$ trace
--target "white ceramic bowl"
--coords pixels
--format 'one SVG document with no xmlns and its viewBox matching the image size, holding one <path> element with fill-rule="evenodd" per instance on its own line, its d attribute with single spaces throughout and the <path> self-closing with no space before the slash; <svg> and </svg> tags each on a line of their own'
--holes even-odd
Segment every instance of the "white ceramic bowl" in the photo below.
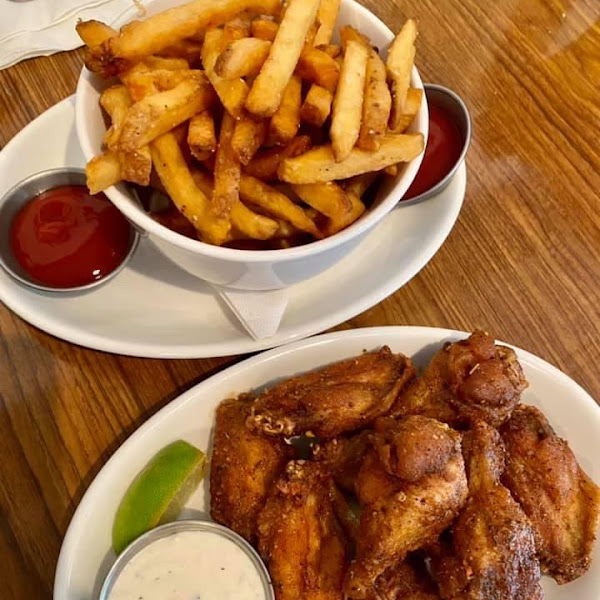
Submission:
<svg viewBox="0 0 600 600">
<path fill-rule="evenodd" d="M 126 185 L 121 184 L 104 191 L 110 200 L 171 260 L 190 273 L 212 283 L 239 289 L 262 290 L 282 288 L 310 278 L 331 267 L 358 245 L 363 238 L 401 199 L 416 175 L 422 159 L 422 154 L 403 166 L 396 178 L 389 178 L 381 185 L 373 205 L 367 213 L 351 226 L 336 235 L 298 247 L 278 250 L 252 251 L 218 247 L 187 238 L 154 221 L 128 192 Z M 87 160 L 100 153 L 105 124 L 99 102 L 99 93 L 106 84 L 98 77 L 84 68 L 79 79 L 76 95 L 76 126 L 80 144 Z M 394 34 L 389 28 L 365 8 L 353 0 L 342 0 L 337 26 L 349 24 L 366 34 L 380 49 L 384 58 Z M 424 100 L 410 130 L 422 132 L 426 141 L 428 132 L 428 109 Z M 180 0 L 156 0 L 147 6 L 147 14 L 151 15 L 184 2 Z M 136 18 L 137 10 L 133 7 L 122 14 L 114 25 L 118 27 Z M 424 87 L 415 67 L 412 76 L 412 86 L 418 88 Z"/>
</svg>

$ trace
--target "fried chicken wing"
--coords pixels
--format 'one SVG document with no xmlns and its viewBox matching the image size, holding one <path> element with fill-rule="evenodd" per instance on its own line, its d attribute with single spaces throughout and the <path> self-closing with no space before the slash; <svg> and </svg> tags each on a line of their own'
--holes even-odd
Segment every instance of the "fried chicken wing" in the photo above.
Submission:
<svg viewBox="0 0 600 600">
<path fill-rule="evenodd" d="M 409 556 L 406 560 L 389 568 L 376 579 L 373 592 L 368 600 L 440 600 L 436 585 L 427 572 L 424 562 L 415 556 Z"/>
<path fill-rule="evenodd" d="M 366 427 L 376 418 L 386 414 L 400 393 L 416 375 L 411 360 L 401 354 L 393 354 L 386 345 L 379 350 L 363 354 L 306 374 L 288 379 L 263 393 L 255 402 L 249 424 L 258 430 L 268 434 L 291 436 L 309 432 L 323 439 L 329 439 Z"/>
<path fill-rule="evenodd" d="M 483 331 L 475 331 L 468 339 L 446 345 L 434 356 L 424 372 L 399 398 L 389 415 L 398 417 L 414 414 L 419 414 L 445 422 L 453 426 L 464 426 L 477 420 L 484 420 L 496 428 L 506 421 L 519 401 L 522 391 L 528 386 L 514 351 L 507 347 L 494 344 L 493 338 Z"/>
<path fill-rule="evenodd" d="M 276 482 L 258 519 L 258 534 L 259 550 L 269 569 L 277 600 L 341 600 L 343 580 L 347 565 L 348 543 L 337 515 L 341 499 L 330 474 L 319 463 L 304 461 L 291 461 L 287 466 L 284 473 Z"/>
<path fill-rule="evenodd" d="M 498 432 L 480 420 L 463 438 L 463 449 L 468 476 L 469 496 L 466 504 L 450 531 L 449 539 L 444 540 L 433 553 L 432 568 L 437 580 L 442 598 L 446 600 L 541 600 L 543 595 L 540 585 L 540 569 L 536 554 L 533 532 L 530 521 L 510 493 L 499 481 L 504 465 L 504 450 Z"/>
<path fill-rule="evenodd" d="M 579 577 L 589 568 L 592 551 L 600 519 L 600 490 L 581 468 L 567 442 L 558 437 L 543 414 L 535 407 L 522 405 L 515 410 L 511 418 L 500 430 L 507 452 L 506 468 L 501 480 L 510 490 L 532 522 L 535 540 L 543 572 L 552 576 L 558 583 L 563 584 Z"/>
<path fill-rule="evenodd" d="M 345 589 L 347 596 L 353 599 L 367 599 L 372 590 L 373 581 L 391 567 L 404 560 L 408 553 L 436 541 L 441 532 L 449 526 L 458 513 L 467 497 L 467 484 L 460 444 L 460 435 L 443 423 L 421 416 L 412 416 L 399 421 L 389 418 L 376 420 L 372 446 L 367 452 L 356 482 L 356 492 L 362 508 L 356 554 L 347 574 Z"/>
<path fill-rule="evenodd" d="M 246 424 L 252 402 L 244 399 L 223 401 L 217 409 L 210 472 L 211 516 L 217 522 L 229 527 L 251 542 L 255 539 L 257 517 L 265 502 L 267 494 L 274 481 L 279 475 L 292 455 L 292 449 L 280 439 L 260 435 L 247 429 Z"/>
<path fill-rule="evenodd" d="M 355 435 L 350 437 L 340 437 L 315 446 L 312 451 L 312 458 L 325 466 L 332 474 L 338 486 L 348 493 L 355 493 L 355 482 L 367 449 L 370 443 L 372 430 L 365 430 Z"/>
</svg>

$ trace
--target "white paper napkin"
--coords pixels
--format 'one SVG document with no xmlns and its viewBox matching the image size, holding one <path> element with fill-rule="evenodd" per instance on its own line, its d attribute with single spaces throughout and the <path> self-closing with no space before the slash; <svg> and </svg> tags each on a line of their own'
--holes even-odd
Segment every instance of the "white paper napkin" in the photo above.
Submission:
<svg viewBox="0 0 600 600">
<path fill-rule="evenodd" d="M 24 59 L 39 56 L 45 56 L 61 51 L 73 49 L 81 45 L 81 41 L 75 30 L 75 26 L 78 20 L 94 19 L 111 23 L 134 4 L 133 0 L 30 0 L 24 1 L 0 0 L 0 69 L 9 67 Z"/>
<path fill-rule="evenodd" d="M 212 286 L 251 336 L 255 339 L 263 339 L 271 337 L 276 334 L 288 303 L 289 294 L 287 289 L 263 291 L 253 291 L 237 290 L 216 286 Z"/>
</svg>

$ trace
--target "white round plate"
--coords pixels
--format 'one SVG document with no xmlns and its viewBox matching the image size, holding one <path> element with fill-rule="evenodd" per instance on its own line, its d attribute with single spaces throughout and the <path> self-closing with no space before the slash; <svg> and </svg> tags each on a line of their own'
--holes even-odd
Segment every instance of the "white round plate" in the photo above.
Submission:
<svg viewBox="0 0 600 600">
<path fill-rule="evenodd" d="M 449 330 L 419 327 L 380 327 L 337 332 L 315 337 L 263 353 L 231 367 L 197 385 L 161 410 L 137 430 L 115 453 L 92 482 L 74 515 L 63 543 L 56 572 L 54 600 L 93 600 L 115 557 L 111 549 L 111 529 L 117 507 L 125 491 L 135 476 L 162 447 L 177 439 L 184 439 L 208 452 L 216 406 L 224 399 L 262 386 L 279 378 L 293 375 L 387 344 L 396 352 L 400 351 L 412 357 L 417 366 L 424 366 L 432 355 L 445 342 L 465 338 L 468 334 Z M 516 349 L 530 386 L 523 395 L 522 401 L 541 408 L 559 435 L 567 439 L 583 467 L 596 482 L 600 481 L 600 463 L 597 459 L 597 441 L 600 436 L 600 409 L 586 392 L 562 372 L 530 353 Z M 600 587 L 600 553 L 596 545 L 594 564 L 588 573 L 573 583 L 560 587 L 545 576 L 543 584 L 547 600 L 597 600 L 597 592 Z M 207 483 L 196 490 L 179 518 L 207 517 L 208 513 Z"/>
<path fill-rule="evenodd" d="M 254 352 L 303 338 L 334 326 L 366 310 L 396 291 L 424 267 L 443 243 L 457 219 L 465 194 L 466 172 L 463 164 L 451 184 L 436 197 L 420 204 L 395 209 L 347 257 L 319 276 L 289 288 L 289 302 L 277 335 L 266 339 L 253 341 L 209 285 L 178 268 L 143 238 L 133 260 L 113 279 L 92 292 L 70 297 L 34 291 L 19 284 L 0 269 L 0 300 L 29 323 L 55 336 L 83 346 L 120 354 L 156 358 L 189 358 L 212 357 Z M 14 184 L 29 175 L 44 169 L 67 166 L 82 167 L 85 162 L 77 140 L 74 124 L 74 99 L 69 98 L 54 106 L 20 132 L 0 153 L 0 197 Z"/>
</svg>

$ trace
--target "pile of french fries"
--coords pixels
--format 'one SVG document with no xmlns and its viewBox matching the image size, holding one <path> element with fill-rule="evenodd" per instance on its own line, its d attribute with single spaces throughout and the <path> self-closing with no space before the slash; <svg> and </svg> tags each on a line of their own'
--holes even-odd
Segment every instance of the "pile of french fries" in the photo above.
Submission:
<svg viewBox="0 0 600 600">
<path fill-rule="evenodd" d="M 118 78 L 100 95 L 100 103 L 111 121 L 103 141 L 103 152 L 87 164 L 87 183 L 94 194 L 122 181 L 155 188 L 167 196 L 192 227 L 197 238 L 210 244 L 235 246 L 249 240 L 261 241 L 255 248 L 282 248 L 336 234 L 365 213 L 364 195 L 381 172 L 396 175 L 399 163 L 411 160 L 423 151 L 423 135 L 404 133 L 419 110 L 423 91 L 410 88 L 417 30 L 414 20 L 407 21 L 391 45 L 385 63 L 367 37 L 348 25 L 340 29 L 340 43 L 331 43 L 340 0 L 223 0 L 194 0 L 115 30 L 99 21 L 80 22 L 76 28 L 86 47 L 86 67 L 107 79 Z"/>
</svg>

